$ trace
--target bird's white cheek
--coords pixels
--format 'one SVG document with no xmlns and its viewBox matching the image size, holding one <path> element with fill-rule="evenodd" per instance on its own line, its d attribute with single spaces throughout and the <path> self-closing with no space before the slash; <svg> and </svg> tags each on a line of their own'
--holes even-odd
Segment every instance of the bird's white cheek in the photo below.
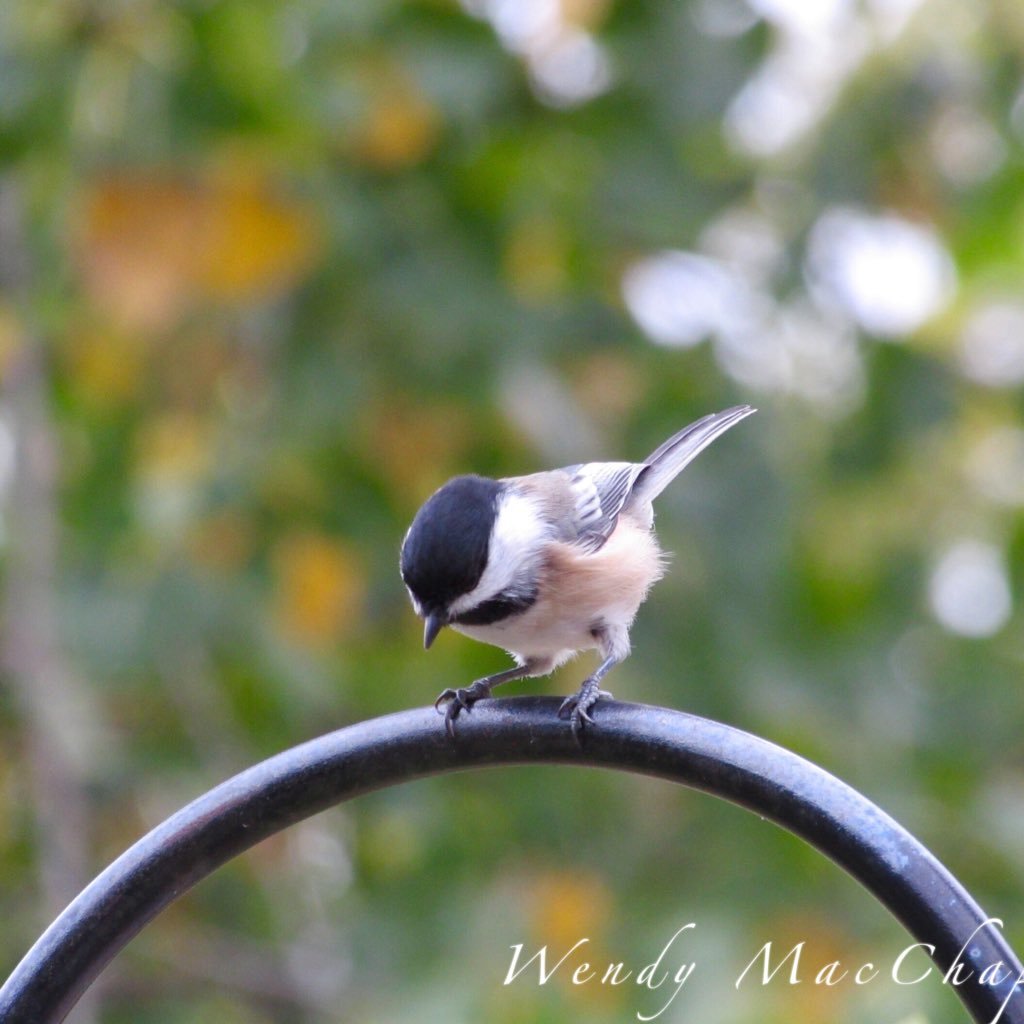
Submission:
<svg viewBox="0 0 1024 1024">
<path fill-rule="evenodd" d="M 415 612 L 420 618 L 425 617 L 424 610 L 416 597 L 410 588 L 406 587 L 407 592 Z"/>
<path fill-rule="evenodd" d="M 536 560 L 547 537 L 549 528 L 540 517 L 533 501 L 513 491 L 503 497 L 489 545 L 487 564 L 475 589 L 452 602 L 449 610 L 453 616 L 473 609 L 509 588 L 529 570 L 530 564 Z"/>
</svg>

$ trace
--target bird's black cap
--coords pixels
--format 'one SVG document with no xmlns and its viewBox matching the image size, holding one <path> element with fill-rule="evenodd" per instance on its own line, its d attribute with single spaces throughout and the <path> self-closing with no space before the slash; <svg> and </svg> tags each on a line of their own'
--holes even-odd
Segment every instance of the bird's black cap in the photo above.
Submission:
<svg viewBox="0 0 1024 1024">
<path fill-rule="evenodd" d="M 490 538 L 503 485 L 497 481 L 474 475 L 453 478 L 427 500 L 416 515 L 403 544 L 400 561 L 402 578 L 427 613 L 443 613 L 455 599 L 474 590 L 486 567 Z"/>
</svg>

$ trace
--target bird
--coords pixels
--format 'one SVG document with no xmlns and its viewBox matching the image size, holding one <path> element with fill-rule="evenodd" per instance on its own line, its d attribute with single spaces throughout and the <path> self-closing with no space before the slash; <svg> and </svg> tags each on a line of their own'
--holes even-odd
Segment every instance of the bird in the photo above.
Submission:
<svg viewBox="0 0 1024 1024">
<path fill-rule="evenodd" d="M 400 573 L 417 615 L 424 620 L 423 646 L 428 650 L 444 626 L 510 653 L 516 664 L 463 687 L 446 689 L 435 699 L 435 710 L 444 715 L 446 732 L 454 739 L 456 719 L 499 685 L 523 678 L 547 675 L 581 651 L 597 649 L 601 659 L 597 667 L 559 708 L 559 718 L 568 718 L 577 741 L 594 722 L 591 712 L 599 698 L 612 696 L 600 687 L 607 673 L 630 654 L 630 629 L 638 609 L 666 570 L 666 560 L 654 533 L 653 501 L 696 456 L 727 430 L 757 410 L 748 405 L 739 405 L 702 417 L 671 436 L 642 462 L 588 462 L 522 476 L 494 479 L 474 474 L 455 476 L 433 493 L 416 513 L 400 547 Z"/>
</svg>

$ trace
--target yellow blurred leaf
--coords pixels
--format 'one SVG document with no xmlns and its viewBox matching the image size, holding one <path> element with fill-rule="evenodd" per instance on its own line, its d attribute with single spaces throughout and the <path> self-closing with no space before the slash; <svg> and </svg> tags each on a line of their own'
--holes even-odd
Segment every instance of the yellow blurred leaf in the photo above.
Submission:
<svg viewBox="0 0 1024 1024">
<path fill-rule="evenodd" d="M 22 350 L 24 343 L 23 327 L 15 311 L 5 303 L 0 300 L 0 380 L 3 380 L 11 369 Z"/>
<path fill-rule="evenodd" d="M 567 23 L 582 29 L 596 29 L 605 21 L 611 5 L 610 0 L 560 0 L 562 19 Z"/>
<path fill-rule="evenodd" d="M 291 284 L 310 264 L 319 244 L 318 232 L 310 212 L 296 203 L 277 195 L 266 181 L 235 174 L 218 179 L 210 190 L 204 247 L 196 269 L 199 286 L 213 297 L 226 300 L 239 300 L 251 295 L 281 290 Z"/>
<path fill-rule="evenodd" d="M 211 431 L 208 423 L 191 414 L 176 412 L 160 415 L 143 426 L 136 441 L 134 492 L 135 510 L 140 523 L 162 543 L 181 541 L 200 508 L 200 486 L 210 468 L 213 456 Z"/>
<path fill-rule="evenodd" d="M 765 932 L 771 937 L 773 963 L 777 964 L 799 943 L 804 943 L 800 958 L 799 985 L 787 985 L 791 961 L 777 976 L 773 985 L 764 991 L 778 999 L 784 1019 L 798 1020 L 807 1024 L 827 1024 L 844 1018 L 843 1008 L 855 986 L 845 982 L 834 985 L 813 983 L 820 971 L 823 977 L 837 978 L 843 969 L 854 972 L 864 963 L 875 959 L 856 946 L 851 937 L 833 921 L 812 911 L 786 914 L 769 923 Z M 830 972 L 829 965 L 840 964 Z"/>
<path fill-rule="evenodd" d="M 145 350 L 137 336 L 130 336 L 121 331 L 89 327 L 74 334 L 67 340 L 64 351 L 65 364 L 72 389 L 86 405 L 96 408 L 115 407 L 124 403 L 136 396 L 144 371 Z"/>
<path fill-rule="evenodd" d="M 268 178 L 252 172 L 238 158 L 213 174 L 193 177 L 156 171 L 125 171 L 98 179 L 82 190 L 72 243 L 83 285 L 96 306 L 127 330 L 154 331 L 172 326 L 198 297 L 230 302 L 265 296 L 290 286 L 309 266 L 320 242 L 312 213 L 297 201 L 280 196 Z"/>
<path fill-rule="evenodd" d="M 951 493 L 967 500 L 960 478 L 959 451 L 942 432 L 926 436 L 905 451 L 899 461 L 869 480 L 855 480 L 833 485 L 814 502 L 808 503 L 801 535 L 824 586 L 845 592 L 874 579 L 896 551 L 919 543 L 922 538 L 943 536 L 943 524 L 935 510 L 956 507 L 948 499 Z M 961 408 L 961 423 L 972 423 L 969 404 Z"/>
<path fill-rule="evenodd" d="M 581 870 L 547 872 L 531 880 L 527 897 L 531 932 L 539 943 L 548 943 L 554 948 L 568 948 L 585 936 L 593 943 L 600 943 L 611 918 L 613 900 L 604 878 L 594 872 Z"/>
<path fill-rule="evenodd" d="M 525 301 L 539 303 L 549 300 L 565 290 L 568 278 L 569 238 L 561 224 L 550 218 L 533 217 L 518 222 L 512 229 L 506 243 L 503 260 L 505 277 L 513 291 Z"/>
<path fill-rule="evenodd" d="M 370 455 L 396 493 L 406 497 L 416 506 L 449 476 L 453 474 L 465 450 L 466 439 L 473 435 L 465 410 L 452 404 L 431 406 L 405 401 L 393 394 L 388 399 L 371 406 L 361 427 Z"/>
<path fill-rule="evenodd" d="M 208 427 L 198 417 L 184 413 L 167 413 L 157 417 L 142 428 L 137 445 L 137 464 L 139 472 L 146 476 L 185 481 L 193 481 L 205 473 L 212 459 L 211 440 Z"/>
<path fill-rule="evenodd" d="M 529 881 L 526 897 L 529 927 L 537 946 L 548 945 L 556 960 L 583 938 L 589 940 L 581 952 L 580 961 L 606 966 L 614 960 L 607 948 L 606 934 L 612 919 L 613 897 L 604 878 L 595 872 L 584 870 L 561 871 L 556 870 L 539 875 Z M 573 985 L 572 971 L 555 975 L 566 994 L 576 1001 L 593 1006 L 597 1004 L 612 1005 L 623 1000 L 622 990 L 609 985 L 597 984 Z"/>
<path fill-rule="evenodd" d="M 327 647 L 339 636 L 349 632 L 358 618 L 365 588 L 363 572 L 354 554 L 335 538 L 312 532 L 288 535 L 276 545 L 272 558 L 276 587 L 274 614 L 279 628 L 292 640 L 316 649 Z"/>
<path fill-rule="evenodd" d="M 297 456 L 294 452 L 284 452 L 268 460 L 260 481 L 261 500 L 274 512 L 291 516 L 299 510 L 305 513 L 326 511 L 330 501 L 325 479 L 310 465 L 308 460 Z"/>
<path fill-rule="evenodd" d="M 366 99 L 363 119 L 353 128 L 350 139 L 352 157 L 359 163 L 381 170 L 392 170 L 412 166 L 424 159 L 433 149 L 439 137 L 441 121 L 437 108 L 399 68 L 389 64 L 372 64 L 364 71 L 363 90 Z"/>
<path fill-rule="evenodd" d="M 163 174 L 127 173 L 106 177 L 86 187 L 81 199 L 73 246 L 84 287 L 97 306 L 126 328 L 144 330 L 159 329 L 180 314 L 190 294 L 196 243 L 201 234 L 202 212 L 196 189 Z"/>
<path fill-rule="evenodd" d="M 369 868 L 382 877 L 397 878 L 407 875 L 419 868 L 424 856 L 424 844 L 421 832 L 409 815 L 397 812 L 385 812 L 369 819 L 362 829 L 360 841 L 361 853 Z"/>
</svg>

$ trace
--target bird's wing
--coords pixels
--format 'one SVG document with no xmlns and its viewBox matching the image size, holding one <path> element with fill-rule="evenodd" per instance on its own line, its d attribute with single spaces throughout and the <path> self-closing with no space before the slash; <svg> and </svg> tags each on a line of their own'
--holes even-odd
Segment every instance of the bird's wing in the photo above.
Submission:
<svg viewBox="0 0 1024 1024">
<path fill-rule="evenodd" d="M 601 548 L 614 529 L 619 515 L 638 476 L 647 468 L 644 464 L 599 462 L 583 464 L 565 468 L 571 478 L 570 489 L 572 494 L 575 535 L 573 543 L 591 554 Z"/>
</svg>

